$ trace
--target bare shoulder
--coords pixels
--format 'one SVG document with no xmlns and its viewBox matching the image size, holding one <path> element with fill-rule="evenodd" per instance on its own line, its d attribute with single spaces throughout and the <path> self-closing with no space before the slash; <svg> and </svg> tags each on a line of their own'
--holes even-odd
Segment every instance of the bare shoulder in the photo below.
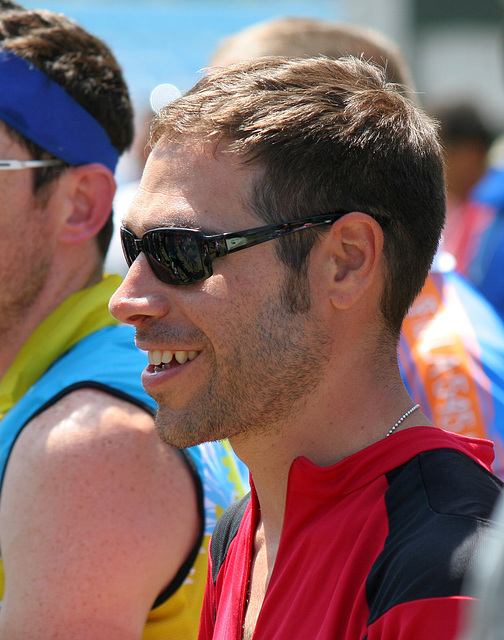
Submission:
<svg viewBox="0 0 504 640">
<path fill-rule="evenodd" d="M 199 525 L 195 487 L 189 469 L 178 452 L 161 441 L 155 433 L 153 417 L 140 407 L 97 390 L 79 390 L 68 395 L 30 422 L 24 429 L 15 445 L 7 467 L 0 505 L 0 538 L 6 575 L 6 593 L 2 621 L 10 611 L 14 620 L 24 606 L 32 607 L 35 602 L 47 618 L 46 632 L 59 620 L 70 625 L 66 612 L 78 605 L 88 627 L 93 616 L 113 618 L 116 609 L 123 637 L 127 639 L 126 626 L 141 627 L 154 599 L 171 580 L 197 540 Z M 116 638 L 109 628 L 109 638 Z"/>
<path fill-rule="evenodd" d="M 72 495 L 76 496 L 79 491 L 86 492 L 86 487 L 109 481 L 121 491 L 121 495 L 137 494 L 148 488 L 158 494 L 158 498 L 174 501 L 179 493 L 193 490 L 190 474 L 181 456 L 175 449 L 164 444 L 156 435 L 153 417 L 141 407 L 98 390 L 84 389 L 69 394 L 30 422 L 22 432 L 15 447 L 7 469 L 28 466 L 34 475 L 43 473 L 47 482 L 53 480 L 58 483 L 63 472 L 68 480 L 73 478 L 76 482 L 72 487 Z M 149 495 L 142 495 L 143 501 L 149 501 Z M 174 495 L 165 490 L 172 486 Z M 118 475 L 122 483 L 116 482 Z"/>
</svg>

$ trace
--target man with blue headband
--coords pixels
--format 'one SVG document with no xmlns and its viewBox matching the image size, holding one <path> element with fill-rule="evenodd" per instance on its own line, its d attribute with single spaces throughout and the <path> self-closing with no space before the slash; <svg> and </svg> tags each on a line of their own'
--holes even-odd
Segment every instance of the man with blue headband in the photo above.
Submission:
<svg viewBox="0 0 504 640">
<path fill-rule="evenodd" d="M 1 640 L 64 638 L 78 640 L 191 639 L 196 635 L 206 571 L 206 546 L 218 514 L 242 491 L 235 460 L 226 444 L 216 443 L 182 451 L 163 444 L 154 433 L 154 403 L 141 387 L 140 374 L 149 362 L 133 344 L 133 331 L 112 319 L 107 308 L 109 298 L 120 282 L 117 276 L 102 276 L 102 267 L 111 232 L 111 207 L 115 188 L 114 171 L 119 155 L 132 143 L 132 108 L 122 73 L 109 48 L 64 16 L 41 10 L 34 11 L 0 0 L 0 209 L 3 223 L 0 241 L 0 597 L 0 636 Z M 181 364 L 195 355 L 180 348 L 172 356 Z"/>
</svg>

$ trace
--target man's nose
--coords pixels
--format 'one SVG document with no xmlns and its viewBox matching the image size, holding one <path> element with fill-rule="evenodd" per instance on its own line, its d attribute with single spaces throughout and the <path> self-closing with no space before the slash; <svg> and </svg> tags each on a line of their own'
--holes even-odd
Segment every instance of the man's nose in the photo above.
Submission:
<svg viewBox="0 0 504 640">
<path fill-rule="evenodd" d="M 170 305 L 168 293 L 170 287 L 158 280 L 152 271 L 143 253 L 140 253 L 129 269 L 122 283 L 110 299 L 109 306 L 110 313 L 120 322 L 126 324 L 137 325 L 147 318 L 160 317 L 164 315 L 169 311 Z"/>
</svg>

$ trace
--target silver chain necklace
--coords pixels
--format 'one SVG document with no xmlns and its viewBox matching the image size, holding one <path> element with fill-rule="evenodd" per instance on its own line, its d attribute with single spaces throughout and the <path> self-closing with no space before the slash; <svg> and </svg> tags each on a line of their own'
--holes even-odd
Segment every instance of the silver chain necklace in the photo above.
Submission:
<svg viewBox="0 0 504 640">
<path fill-rule="evenodd" d="M 421 406 L 417 404 L 416 404 L 405 413 L 400 418 L 388 432 L 385 437 L 387 437 L 391 435 L 394 431 L 401 423 L 405 419 L 417 409 Z"/>
</svg>

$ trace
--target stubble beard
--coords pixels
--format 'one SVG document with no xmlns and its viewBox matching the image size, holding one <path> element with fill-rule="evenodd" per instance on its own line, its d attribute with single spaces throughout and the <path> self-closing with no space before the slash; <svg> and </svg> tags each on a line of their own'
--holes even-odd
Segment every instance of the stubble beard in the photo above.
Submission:
<svg viewBox="0 0 504 640">
<path fill-rule="evenodd" d="M 48 276 L 51 266 L 51 258 L 41 256 L 31 262 L 30 267 L 22 274 L 5 273 L 5 283 L 0 284 L 2 291 L 0 295 L 0 334 L 4 341 L 10 333 L 14 334 L 29 314 L 31 309 L 38 303 Z"/>
<path fill-rule="evenodd" d="M 156 430 L 161 439 L 171 445 L 181 448 L 240 435 L 256 434 L 283 429 L 301 408 L 322 378 L 325 364 L 328 360 L 330 337 L 322 331 L 311 311 L 290 312 L 276 295 L 267 301 L 253 320 L 240 319 L 234 326 L 229 328 L 227 344 L 231 347 L 224 358 L 218 357 L 213 350 L 207 348 L 207 356 L 211 353 L 209 369 L 212 373 L 206 385 L 184 410 L 174 410 L 160 397 L 156 421 Z"/>
<path fill-rule="evenodd" d="M 11 250 L 16 254 L 9 256 L 9 247 L 6 247 L 6 255 L 0 256 L 0 334 L 5 343 L 7 336 L 16 336 L 20 325 L 26 322 L 32 309 L 38 304 L 43 305 L 44 289 L 53 263 L 55 247 L 54 233 L 48 222 L 46 212 L 36 196 L 32 194 L 30 203 L 20 217 L 18 234 L 25 239 L 22 253 L 15 242 Z M 27 229 L 28 220 L 30 225 Z"/>
</svg>

